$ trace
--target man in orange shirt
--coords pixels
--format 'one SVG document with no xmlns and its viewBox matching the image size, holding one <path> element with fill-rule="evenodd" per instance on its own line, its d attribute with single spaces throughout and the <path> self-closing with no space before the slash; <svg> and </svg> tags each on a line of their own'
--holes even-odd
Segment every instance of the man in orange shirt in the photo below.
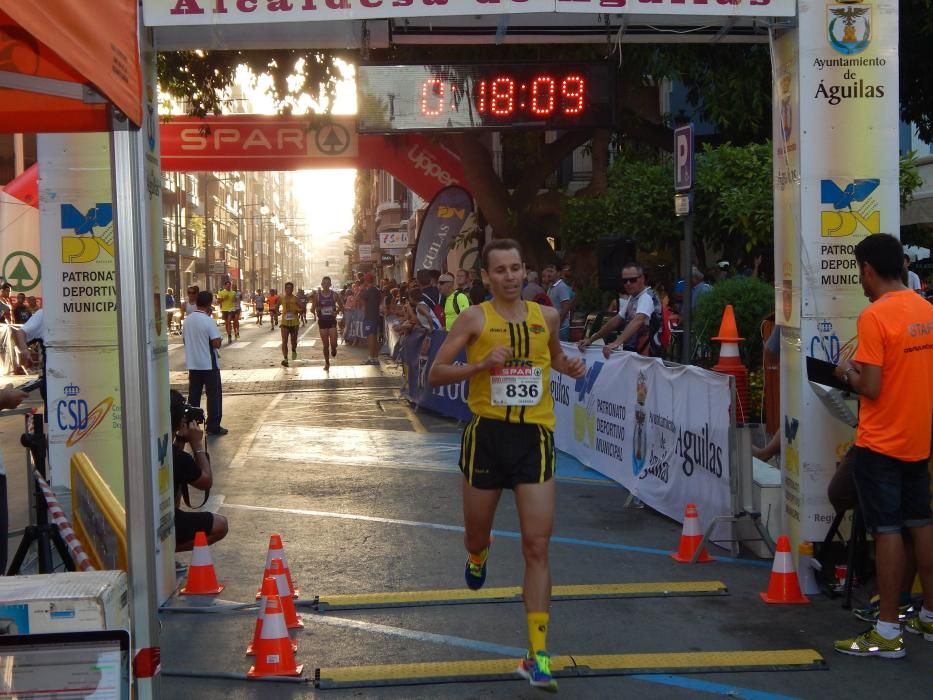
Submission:
<svg viewBox="0 0 933 700">
<path fill-rule="evenodd" d="M 906 561 L 903 528 L 909 528 L 925 598 L 919 616 L 908 621 L 906 629 L 933 642 L 933 514 L 930 502 L 930 474 L 926 466 L 930 455 L 933 416 L 933 306 L 902 283 L 903 249 L 899 241 L 886 233 L 867 236 L 854 248 L 862 285 L 871 302 L 858 319 L 858 347 L 852 361 L 843 361 L 836 369 L 836 377 L 849 383 L 860 396 L 859 424 L 856 435 L 853 473 L 865 527 L 874 534 L 880 611 L 875 627 L 854 638 L 834 642 L 836 650 L 847 655 L 898 658 L 907 655 L 897 612 Z"/>
</svg>

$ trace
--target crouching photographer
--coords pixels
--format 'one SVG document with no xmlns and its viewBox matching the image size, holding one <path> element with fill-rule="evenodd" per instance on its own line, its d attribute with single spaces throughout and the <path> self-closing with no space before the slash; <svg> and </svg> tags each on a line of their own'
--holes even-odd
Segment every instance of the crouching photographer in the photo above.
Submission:
<svg viewBox="0 0 933 700">
<path fill-rule="evenodd" d="M 198 408 L 187 404 L 182 394 L 172 389 L 170 404 L 171 420 L 174 437 L 173 448 L 176 551 L 191 551 L 195 535 L 198 531 L 205 532 L 209 545 L 224 538 L 228 531 L 227 520 L 223 516 L 209 512 L 193 512 L 179 509 L 183 498 L 187 507 L 191 507 L 187 487 L 192 486 L 205 492 L 205 501 L 213 482 L 210 459 L 204 446 L 204 433 L 200 426 L 204 421 L 204 411 Z"/>
</svg>

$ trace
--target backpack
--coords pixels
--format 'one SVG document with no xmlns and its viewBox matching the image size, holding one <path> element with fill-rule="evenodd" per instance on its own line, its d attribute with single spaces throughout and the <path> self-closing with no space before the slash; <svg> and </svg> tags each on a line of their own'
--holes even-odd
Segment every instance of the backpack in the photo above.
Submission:
<svg viewBox="0 0 933 700">
<path fill-rule="evenodd" d="M 648 350 L 650 355 L 656 357 L 663 357 L 670 346 L 671 334 L 670 309 L 662 303 L 652 288 L 650 292 L 654 307 L 649 322 Z"/>
<path fill-rule="evenodd" d="M 440 298 L 435 304 L 434 300 L 428 295 L 422 292 L 422 301 L 432 310 L 439 325 L 438 327 L 442 329 L 446 328 L 445 323 L 445 310 Z"/>
</svg>

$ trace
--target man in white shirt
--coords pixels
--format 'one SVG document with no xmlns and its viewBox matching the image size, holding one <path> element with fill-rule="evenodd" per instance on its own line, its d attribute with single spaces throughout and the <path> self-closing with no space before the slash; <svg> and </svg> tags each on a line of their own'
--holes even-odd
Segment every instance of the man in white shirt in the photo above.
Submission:
<svg viewBox="0 0 933 700">
<path fill-rule="evenodd" d="M 628 295 L 627 303 L 620 306 L 618 314 L 603 325 L 601 329 L 594 334 L 580 341 L 578 345 L 581 351 L 598 339 L 602 338 L 609 333 L 623 327 L 617 338 L 603 347 L 603 353 L 607 360 L 612 351 L 618 347 L 635 352 L 643 352 L 649 343 L 649 322 L 654 311 L 655 301 L 652 290 L 646 286 L 643 269 L 638 263 L 628 263 L 622 270 L 622 279 L 623 287 Z"/>
<path fill-rule="evenodd" d="M 222 410 L 222 397 L 218 350 L 221 346 L 222 338 L 216 323 L 211 315 L 213 296 L 209 291 L 200 291 L 197 296 L 197 311 L 186 318 L 183 328 L 186 365 L 189 375 L 189 386 L 188 401 L 191 405 L 200 406 L 202 390 L 206 389 L 207 397 L 207 419 L 206 432 L 210 435 L 224 435 L 228 433 L 227 429 L 221 426 Z"/>
<path fill-rule="evenodd" d="M 569 286 L 562 278 L 555 265 L 546 265 L 542 270 L 542 281 L 552 305 L 559 312 L 560 320 L 560 329 L 559 334 L 561 340 L 567 340 L 569 336 L 571 300 L 573 296 Z"/>
<path fill-rule="evenodd" d="M 904 256 L 904 267 L 907 277 L 906 286 L 910 289 L 919 293 L 922 291 L 922 287 L 919 276 L 914 272 L 909 269 L 910 259 L 906 253 Z"/>
</svg>

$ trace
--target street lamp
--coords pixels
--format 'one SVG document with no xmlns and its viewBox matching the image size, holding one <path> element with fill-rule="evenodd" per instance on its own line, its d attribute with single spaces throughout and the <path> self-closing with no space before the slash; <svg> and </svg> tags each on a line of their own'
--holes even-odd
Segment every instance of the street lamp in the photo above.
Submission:
<svg viewBox="0 0 933 700">
<path fill-rule="evenodd" d="M 255 290 L 263 285 L 261 277 L 262 259 L 262 247 L 260 247 L 259 257 L 260 267 L 260 277 L 258 286 L 257 280 L 255 260 L 256 254 L 255 217 L 250 217 L 250 225 L 252 250 L 249 252 L 252 256 L 252 261 L 250 273 L 250 283 L 251 289 Z M 263 202 L 258 203 L 240 205 L 239 209 L 238 226 L 239 235 L 242 236 L 242 226 L 244 217 L 243 214 L 245 210 L 258 208 L 260 216 L 260 243 L 262 243 L 263 233 L 263 218 L 269 214 L 270 208 Z"/>
</svg>

